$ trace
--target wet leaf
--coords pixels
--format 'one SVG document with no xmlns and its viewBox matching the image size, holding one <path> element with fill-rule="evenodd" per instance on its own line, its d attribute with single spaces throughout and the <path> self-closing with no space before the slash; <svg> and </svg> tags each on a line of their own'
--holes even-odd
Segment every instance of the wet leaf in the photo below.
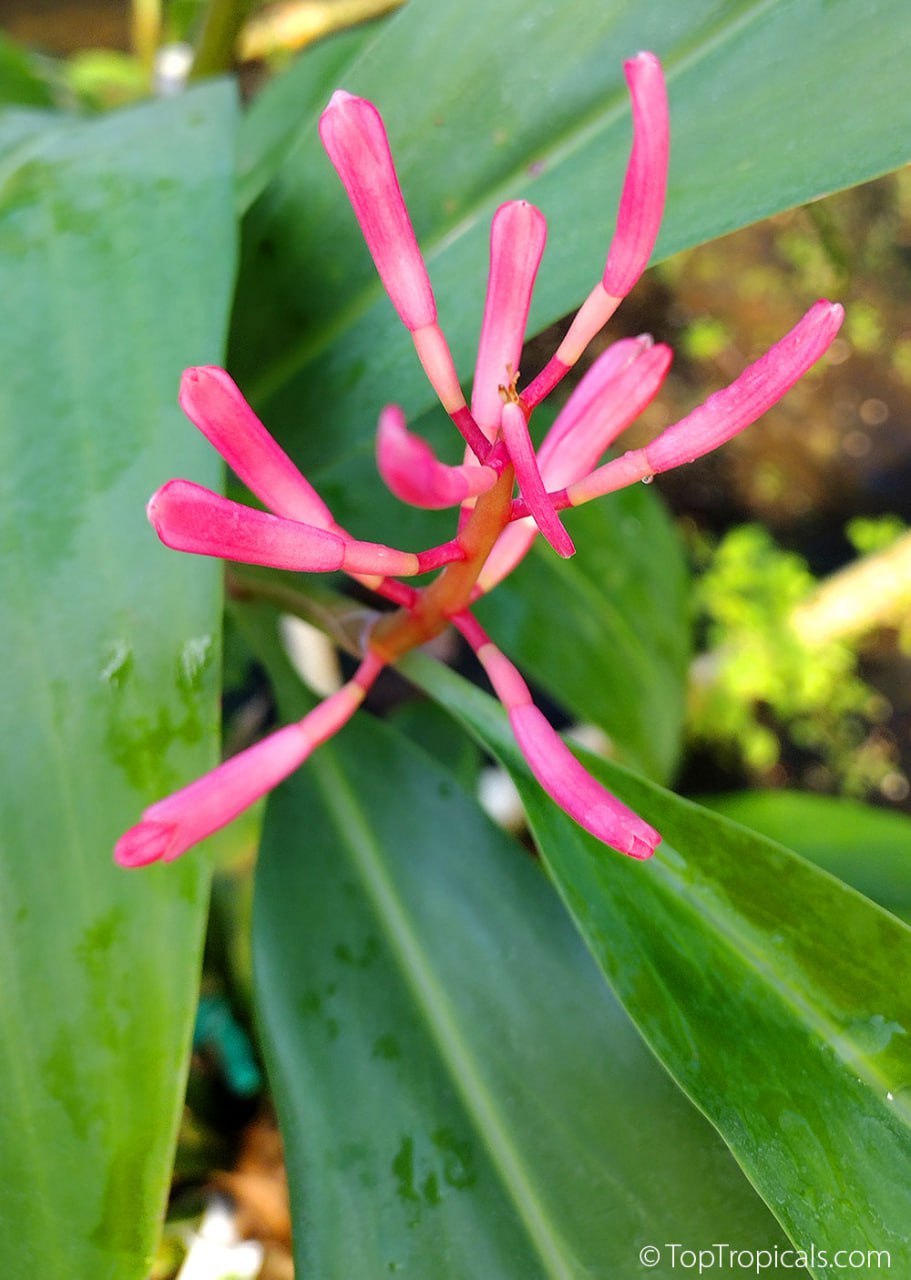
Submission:
<svg viewBox="0 0 911 1280">
<path fill-rule="evenodd" d="M 413 655 L 405 667 L 497 754 L 517 782 L 540 853 L 592 954 L 644 1037 L 681 1087 L 714 1123 L 750 1179 L 798 1247 L 829 1250 L 886 1249 L 898 1269 L 911 1265 L 907 1226 L 911 1209 L 911 1004 L 906 985 L 895 980 L 911 964 L 911 930 L 845 885 L 768 840 L 587 754 L 585 766 L 662 833 L 664 840 L 654 858 L 643 864 L 616 854 L 587 835 L 544 795 L 527 770 L 497 704 L 446 670 Z M 818 1276 L 857 1274 L 846 1263 L 811 1269 Z"/>
<path fill-rule="evenodd" d="M 282 1122 L 292 1195 L 298 1268 L 302 1273 L 370 1279 L 380 1274 L 520 1277 L 633 1275 L 640 1246 L 656 1240 L 722 1238 L 747 1243 L 783 1243 L 777 1228 L 710 1128 L 655 1064 L 606 987 L 537 863 L 485 818 L 451 773 L 367 714 L 360 714 L 273 797 L 268 808 L 256 889 L 254 932 L 256 987 L 267 1060 Z M 287 716 L 299 716 L 305 705 L 272 656 Z"/>
<path fill-rule="evenodd" d="M 176 471 L 218 485 L 218 458 L 185 422 L 175 403 L 181 367 L 220 358 L 231 285 L 234 94 L 223 84 L 98 122 L 78 124 L 22 114 L 6 117 L 0 211 L 3 382 L 0 388 L 0 595 L 5 605 L 7 655 L 0 678 L 4 733 L 0 830 L 0 965 L 4 975 L 0 1005 L 0 1228 L 8 1276 L 145 1278 L 168 1188 L 193 1016 L 208 881 L 206 857 L 138 875 L 112 865 L 113 842 L 149 802 L 210 764 L 216 739 L 220 593 L 216 564 L 166 553 L 148 529 L 143 508 L 151 490 Z"/>
</svg>

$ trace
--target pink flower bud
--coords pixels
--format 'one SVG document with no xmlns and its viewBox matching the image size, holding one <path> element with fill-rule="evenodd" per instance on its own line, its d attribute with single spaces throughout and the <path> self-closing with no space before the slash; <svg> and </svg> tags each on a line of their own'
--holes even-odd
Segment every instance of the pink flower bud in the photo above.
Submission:
<svg viewBox="0 0 911 1280">
<path fill-rule="evenodd" d="M 472 392 L 471 410 L 475 420 L 490 441 L 496 437 L 502 406 L 499 388 L 511 386 L 518 374 L 527 319 L 534 283 L 546 242 L 546 223 L 542 214 L 526 201 L 513 201 L 501 206 L 494 215 L 491 230 L 489 277 Z"/>
<path fill-rule="evenodd" d="M 631 97 L 633 120 L 633 144 L 620 201 L 615 235 L 610 247 L 602 281 L 605 293 L 617 298 L 624 298 L 635 285 L 646 267 L 655 245 L 663 213 L 666 190 L 669 153 L 669 117 L 666 87 L 660 62 L 654 54 L 643 52 L 623 65 Z"/>
<path fill-rule="evenodd" d="M 557 553 L 565 558 L 574 554 L 575 548 L 569 535 L 564 528 L 549 498 L 539 471 L 524 412 L 520 404 L 510 401 L 502 406 L 501 431 L 513 465 L 520 491 L 538 528 Z"/>
<path fill-rule="evenodd" d="M 389 488 L 398 498 L 414 506 L 431 509 L 438 509 L 457 505 L 467 497 L 476 496 L 490 489 L 497 479 L 497 473 L 491 467 L 476 465 L 449 466 L 439 461 L 427 443 L 407 430 L 403 411 L 395 405 L 385 407 L 380 416 L 377 437 L 377 460 L 379 472 Z"/>
<path fill-rule="evenodd" d="M 727 387 L 715 393 L 684 418 L 669 427 L 645 448 L 629 452 L 607 463 L 567 488 L 565 505 L 575 506 L 700 457 L 724 444 L 756 420 L 771 407 L 810 369 L 829 347 L 842 323 L 844 313 L 841 305 L 822 300 L 813 305 L 795 327 Z"/>
<path fill-rule="evenodd" d="M 451 619 L 474 650 L 507 713 L 519 747 L 534 776 L 546 793 L 571 817 L 599 840 L 632 857 L 643 859 L 651 856 L 661 839 L 658 833 L 612 795 L 584 769 L 533 702 L 526 683 L 514 666 L 489 639 L 481 626 L 470 613 L 464 612 Z"/>
<path fill-rule="evenodd" d="M 651 338 L 645 335 L 634 339 L 624 339 L 614 344 L 597 359 L 579 383 L 545 437 L 538 454 L 540 470 L 549 491 L 558 489 L 585 475 L 629 425 L 641 414 L 660 389 L 673 358 L 672 350 L 664 344 L 653 344 Z"/>
<path fill-rule="evenodd" d="M 671 349 L 644 338 L 619 340 L 598 358 L 575 389 L 546 436 L 537 455 L 542 478 L 548 491 L 557 490 L 585 476 L 605 451 L 642 411 L 658 391 L 671 361 Z M 501 534 L 487 560 L 478 581 L 480 592 L 487 592 L 511 572 L 527 553 L 539 531 L 528 517 L 513 523 Z"/>
<path fill-rule="evenodd" d="M 616 229 L 607 257 L 603 276 L 580 308 L 553 358 L 523 394 L 527 405 L 532 409 L 553 389 L 611 317 L 622 299 L 629 293 L 645 269 L 652 254 L 662 218 L 666 191 L 669 149 L 669 120 L 666 90 L 661 64 L 654 54 L 642 52 L 623 66 L 631 95 L 633 122 L 633 143 L 619 206 Z"/>
<path fill-rule="evenodd" d="M 347 539 L 335 533 L 238 504 L 186 480 L 172 480 L 155 493 L 147 506 L 149 519 L 164 544 L 176 550 L 296 571 L 317 572 L 344 570 L 353 573 L 410 576 L 420 571 L 418 556 L 379 545 Z"/>
<path fill-rule="evenodd" d="M 247 487 L 275 514 L 322 528 L 334 528 L 333 517 L 327 506 L 258 419 L 229 375 L 221 367 L 206 366 L 187 369 L 182 376 L 179 401 L 187 416 L 207 438 Z"/>
<path fill-rule="evenodd" d="M 571 817 L 589 833 L 617 850 L 638 859 L 651 857 L 661 838 L 660 834 L 614 797 L 590 775 L 572 754 L 538 708 L 529 703 L 509 710 L 509 719 L 518 744 L 533 774 L 545 792 Z"/>
<path fill-rule="evenodd" d="M 842 306 L 821 299 L 811 307 L 798 324 L 765 354 L 745 369 L 732 384 L 710 396 L 703 404 L 665 431 L 644 450 L 653 474 L 694 460 L 724 444 L 767 411 L 820 359 L 836 336 L 845 315 Z"/>
<path fill-rule="evenodd" d="M 115 848 L 115 861 L 125 867 L 142 866 L 157 860 L 170 861 L 224 826 L 290 775 L 318 746 L 342 727 L 363 700 L 365 690 L 381 666 L 370 658 L 371 669 L 330 696 L 299 723 L 289 725 L 228 760 L 209 773 L 145 810 L 142 821 L 122 835 Z"/>
<path fill-rule="evenodd" d="M 436 323 L 436 307 L 430 283 L 397 178 L 383 121 L 372 103 L 340 90 L 334 93 L 319 122 L 319 132 L 324 146 L 345 188 L 380 277 L 395 308 L 406 327 L 413 331 Z"/>
</svg>

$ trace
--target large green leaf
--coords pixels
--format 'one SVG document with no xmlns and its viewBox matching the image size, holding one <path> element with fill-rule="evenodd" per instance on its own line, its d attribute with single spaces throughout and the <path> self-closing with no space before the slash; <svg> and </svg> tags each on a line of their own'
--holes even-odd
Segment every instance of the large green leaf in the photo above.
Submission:
<svg viewBox="0 0 911 1280">
<path fill-rule="evenodd" d="M 466 0 L 456 6 L 413 0 L 350 58 L 320 63 L 325 99 L 336 83 L 375 100 L 384 113 L 418 237 L 427 253 L 443 324 L 467 382 L 484 302 L 489 217 L 502 199 L 526 195 L 542 208 L 550 221 L 550 238 L 531 315 L 531 332 L 568 311 L 587 293 L 602 268 L 629 144 L 629 114 L 621 62 L 638 48 L 653 47 L 667 63 L 672 116 L 672 161 L 667 213 L 656 256 L 664 256 L 784 208 L 891 169 L 911 157 L 911 99 L 906 91 L 906 48 L 911 37 L 911 10 L 904 0 L 696 0 L 692 3 L 570 0 Z M 368 442 L 381 405 L 395 399 L 413 417 L 433 402 L 407 337 L 382 293 L 342 189 L 317 140 L 315 86 L 306 55 L 288 74 L 301 89 L 299 127 L 282 168 L 245 219 L 243 262 L 231 352 L 235 373 L 316 480 L 330 466 L 348 482 L 331 493 L 341 519 L 366 515 L 380 489 L 373 476 Z M 248 172 L 261 152 L 276 156 L 274 117 L 251 113 L 244 151 Z"/>
<path fill-rule="evenodd" d="M 268 1064 L 282 1121 L 301 1274 L 371 1280 L 378 1275 L 603 1278 L 638 1274 L 638 1252 L 645 1244 L 723 1239 L 743 1246 L 782 1244 L 779 1231 L 714 1134 L 651 1058 L 601 979 L 537 862 L 488 822 L 451 774 L 401 737 L 362 713 L 270 800 L 257 874 L 254 931 L 256 993 Z M 299 694 L 285 688 L 286 713 L 300 716 Z M 670 1278 L 668 1261 L 652 1274 Z"/>
<path fill-rule="evenodd" d="M 378 30 L 374 24 L 366 24 L 320 42 L 295 63 L 291 72 L 274 76 L 254 98 L 242 120 L 238 138 L 237 171 L 237 200 L 239 209 L 244 213 L 274 177 L 301 137 L 301 116 L 312 118 L 322 107 L 337 78 L 361 51 L 365 43 Z"/>
<path fill-rule="evenodd" d="M 0 388 L 0 597 L 4 605 L 6 652 L 0 683 L 4 739 L 0 828 L 0 1093 L 0 1231 L 5 1275 L 96 1279 L 145 1277 L 166 1195 L 189 1042 L 208 881 L 205 857 L 139 874 L 114 868 L 112 843 L 149 802 L 210 764 L 217 730 L 219 579 L 215 564 L 165 552 L 147 526 L 143 507 L 153 487 L 181 471 L 217 486 L 219 460 L 185 421 L 174 403 L 181 367 L 220 357 L 234 263 L 233 178 L 234 92 L 220 83 L 175 100 L 84 125 L 22 115 L 6 118 L 0 205 L 3 382 Z"/>
<path fill-rule="evenodd" d="M 683 719 L 689 653 L 688 576 L 680 544 L 662 506 L 647 489 L 638 486 L 569 514 L 566 523 L 578 549 L 570 562 L 560 561 L 540 538 L 523 564 L 476 609 L 501 646 L 578 719 L 600 726 L 611 738 L 622 759 L 661 781 L 666 781 L 675 765 Z"/>
<path fill-rule="evenodd" d="M 700 803 L 791 848 L 903 918 L 911 919 L 911 821 L 903 814 L 872 807 L 847 798 L 786 791 L 745 791 L 709 797 L 699 796 Z"/>
<path fill-rule="evenodd" d="M 835 1250 L 886 1248 L 898 1272 L 911 1270 L 911 1045 L 911 996 L 902 978 L 911 963 L 911 930 L 852 890 L 774 843 L 591 756 L 585 762 L 611 789 L 663 832 L 664 844 L 646 865 L 615 854 L 582 832 L 534 784 L 495 703 L 443 668 L 413 656 L 405 666 L 502 758 L 518 784 L 541 855 L 592 952 L 644 1036 L 681 1086 L 715 1124 L 740 1163 L 797 1246 L 827 1250 L 831 1265 L 810 1270 L 820 1277 L 857 1275 L 846 1258 L 834 1264 Z"/>
</svg>

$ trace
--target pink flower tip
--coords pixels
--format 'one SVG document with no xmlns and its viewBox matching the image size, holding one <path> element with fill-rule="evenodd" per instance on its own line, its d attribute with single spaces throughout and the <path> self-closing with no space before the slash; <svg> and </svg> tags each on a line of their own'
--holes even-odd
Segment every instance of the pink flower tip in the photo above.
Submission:
<svg viewBox="0 0 911 1280">
<path fill-rule="evenodd" d="M 177 854 L 169 852 L 175 844 L 178 833 L 178 826 L 173 823 L 150 821 L 143 821 L 130 829 L 122 835 L 115 846 L 114 855 L 115 862 L 122 867 L 129 868 L 144 866 L 156 861 L 169 861 Z"/>
<path fill-rule="evenodd" d="M 338 731 L 362 702 L 365 692 L 383 664 L 371 656 L 364 662 L 355 678 L 313 709 L 302 721 L 286 726 L 228 760 L 179 791 L 151 805 L 143 814 L 143 821 L 126 831 L 115 846 L 114 859 L 119 865 L 130 868 L 173 859 L 223 827 L 289 776 L 321 743 Z"/>
<path fill-rule="evenodd" d="M 312 487 L 262 424 L 229 374 L 216 365 L 186 368 L 181 379 L 179 402 L 186 415 L 210 442 L 244 483 L 275 514 L 331 529 L 334 523 L 331 513 Z"/>
<path fill-rule="evenodd" d="M 542 787 L 568 815 L 593 836 L 620 852 L 637 859 L 646 859 L 653 854 L 661 839 L 660 834 L 615 797 L 584 769 L 537 707 L 529 703 L 509 709 L 509 719 L 518 744 L 534 775 Z"/>
<path fill-rule="evenodd" d="M 466 499 L 487 492 L 497 480 L 497 473 L 490 467 L 464 464 L 456 466 L 445 465 L 437 459 L 430 445 L 407 429 L 403 412 L 398 406 L 390 405 L 381 412 L 376 441 L 376 453 L 379 472 L 390 491 L 403 501 L 421 508 L 438 509 L 457 505 Z"/>
<path fill-rule="evenodd" d="M 383 121 L 374 104 L 341 90 L 336 90 L 320 119 L 319 130 L 324 147 L 344 186 L 380 277 L 394 306 L 408 329 L 414 331 L 436 323 L 436 307 L 430 283 L 397 178 Z"/>
<path fill-rule="evenodd" d="M 659 59 L 653 53 L 641 52 L 623 65 L 631 97 L 633 120 L 633 143 L 618 211 L 616 231 L 608 255 L 602 280 L 606 294 L 614 298 L 626 297 L 648 265 L 656 241 L 663 213 L 666 191 L 669 154 L 669 115 L 665 80 Z"/>
<path fill-rule="evenodd" d="M 844 312 L 840 304 L 819 299 L 798 323 L 762 356 L 749 366 L 728 386 L 716 392 L 683 419 L 666 430 L 643 451 L 650 471 L 657 473 L 693 460 L 727 442 L 778 402 L 821 357 L 832 343 L 842 323 Z"/>
</svg>

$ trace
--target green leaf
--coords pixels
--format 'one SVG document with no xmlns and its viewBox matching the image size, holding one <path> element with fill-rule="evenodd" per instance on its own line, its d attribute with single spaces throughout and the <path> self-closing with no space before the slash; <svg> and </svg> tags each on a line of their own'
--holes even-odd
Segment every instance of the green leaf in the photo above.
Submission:
<svg viewBox="0 0 911 1280">
<path fill-rule="evenodd" d="M 399 734 L 407 737 L 456 777 L 466 791 L 476 792 L 482 768 L 482 754 L 476 743 L 460 728 L 444 710 L 428 699 L 418 698 L 405 702 L 391 711 L 386 718 Z"/>
<path fill-rule="evenodd" d="M 336 84 L 376 100 L 384 115 L 415 228 L 427 256 L 445 330 L 466 384 L 469 380 L 484 299 L 489 219 L 500 201 L 522 196 L 539 204 L 550 222 L 550 236 L 530 320 L 530 333 L 566 313 L 587 294 L 603 267 L 629 146 L 631 124 L 621 60 L 641 48 L 653 48 L 667 63 L 672 118 L 672 164 L 666 218 L 656 257 L 662 257 L 782 209 L 887 171 L 911 157 L 911 110 L 903 51 L 911 37 L 911 11 L 904 0 L 842 0 L 837 4 L 758 0 L 641 3 L 535 0 L 467 0 L 454 7 L 413 0 L 350 58 L 332 66 Z M 362 510 L 381 489 L 372 474 L 369 443 L 380 407 L 394 399 L 413 418 L 434 401 L 407 338 L 382 291 L 340 184 L 319 144 L 307 54 L 288 72 L 302 99 L 297 135 L 287 141 L 286 163 L 245 219 L 243 257 L 232 343 L 232 369 L 315 481 L 330 464 L 343 469 Z"/>
<path fill-rule="evenodd" d="M 788 846 L 897 915 L 911 918 L 911 821 L 902 814 L 865 805 L 846 798 L 785 791 L 750 791 L 699 798 L 700 804 Z"/>
<path fill-rule="evenodd" d="M 637 1250 L 649 1242 L 682 1239 L 780 1243 L 778 1229 L 710 1128 L 657 1066 L 608 992 L 537 863 L 487 821 L 448 771 L 366 714 L 361 714 L 271 798 L 257 876 L 254 918 L 255 981 L 265 1052 L 281 1119 L 292 1195 L 298 1270 L 305 1275 L 380 1276 L 610 1277 L 637 1273 Z M 284 689 L 286 715 L 301 715 L 299 695 Z"/>
<path fill-rule="evenodd" d="M 579 720 L 597 725 L 608 734 L 623 760 L 661 781 L 668 779 L 676 760 L 682 726 L 689 651 L 687 570 L 677 536 L 662 506 L 648 490 L 639 486 L 568 514 L 565 522 L 578 548 L 571 561 L 560 561 L 540 538 L 522 565 L 475 610 L 504 650 Z"/>
<path fill-rule="evenodd" d="M 273 178 L 301 137 L 301 115 L 311 119 L 322 108 L 335 86 L 336 79 L 378 29 L 377 24 L 369 23 L 318 43 L 297 60 L 290 72 L 273 77 L 254 98 L 241 120 L 238 135 L 237 171 L 237 201 L 240 212 L 246 212 Z"/>
<path fill-rule="evenodd" d="M 596 758 L 584 756 L 590 770 L 663 834 L 665 842 L 645 865 L 617 855 L 582 832 L 533 782 L 495 702 L 423 657 L 410 657 L 404 667 L 478 735 L 509 769 L 520 789 L 538 846 L 554 881 L 612 987 L 661 1061 L 718 1129 L 749 1178 L 799 1247 L 835 1250 L 873 1247 L 890 1250 L 893 1268 L 911 1269 L 911 1128 L 911 997 L 900 979 L 911 963 L 911 930 L 841 883 L 773 843 Z M 846 1264 L 812 1271 L 819 1276 L 856 1275 Z"/>
<path fill-rule="evenodd" d="M 50 88 L 29 52 L 0 31 L 0 104 L 14 104 L 31 107 L 53 107 L 54 103 Z"/>
<path fill-rule="evenodd" d="M 0 599 L 4 601 L 7 644 L 0 685 L 4 741 L 0 811 L 0 1094 L 0 1231 L 6 1275 L 137 1280 L 146 1277 L 168 1186 L 195 1000 L 208 879 L 206 858 L 140 873 L 114 867 L 113 842 L 147 804 L 211 764 L 217 730 L 219 575 L 214 563 L 166 552 L 148 528 L 143 508 L 153 487 L 180 472 L 218 486 L 218 457 L 186 423 L 175 404 L 181 367 L 220 357 L 236 250 L 232 215 L 234 92 L 220 83 L 177 99 L 82 125 L 20 115 L 6 120 L 0 210 L 3 381 L 0 387 Z"/>
</svg>

